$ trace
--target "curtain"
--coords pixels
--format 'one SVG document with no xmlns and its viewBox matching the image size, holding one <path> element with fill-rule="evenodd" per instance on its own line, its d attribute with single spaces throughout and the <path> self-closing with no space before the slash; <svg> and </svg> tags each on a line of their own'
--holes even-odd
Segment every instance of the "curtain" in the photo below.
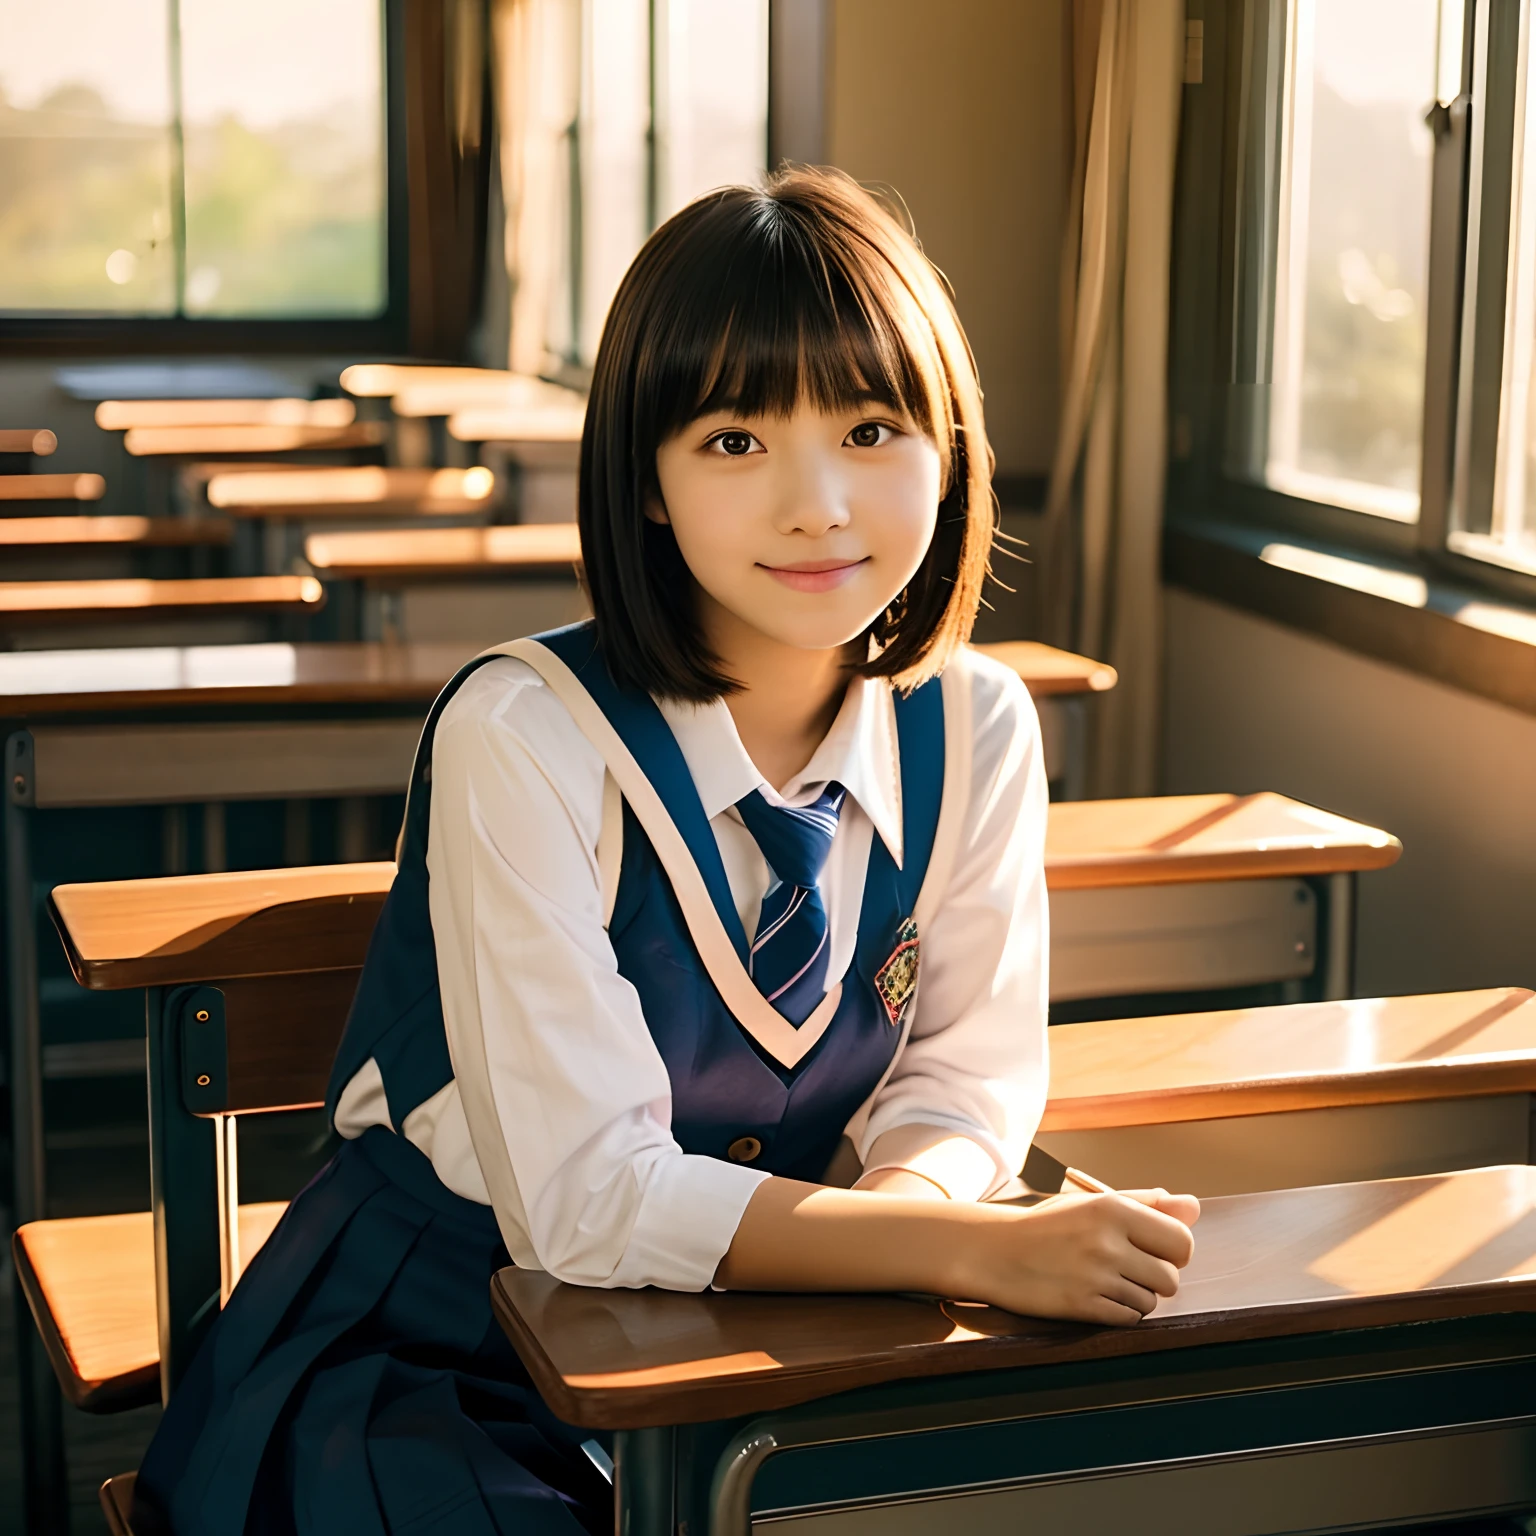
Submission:
<svg viewBox="0 0 1536 1536">
<path fill-rule="evenodd" d="M 1166 384 L 1170 251 L 1174 172 L 1184 57 L 1184 0 L 1070 0 L 1073 161 L 1062 277 L 1062 411 L 1046 509 L 1046 624 L 1049 638 L 1110 662 L 1120 673 L 1119 687 L 1096 702 L 1090 752 L 1090 792 L 1101 796 L 1150 794 L 1155 789 L 1161 689 L 1160 555 L 1166 447 Z"/>
<path fill-rule="evenodd" d="M 408 346 L 414 356 L 450 359 L 462 357 L 478 314 L 482 283 L 488 185 L 485 0 L 406 0 L 402 20 L 410 283 Z"/>
</svg>

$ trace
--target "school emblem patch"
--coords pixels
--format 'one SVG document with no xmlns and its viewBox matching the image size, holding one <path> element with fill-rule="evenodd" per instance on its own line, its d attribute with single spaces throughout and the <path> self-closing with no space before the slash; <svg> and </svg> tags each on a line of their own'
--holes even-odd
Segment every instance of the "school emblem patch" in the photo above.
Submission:
<svg viewBox="0 0 1536 1536">
<path fill-rule="evenodd" d="M 916 988 L 919 971 L 920 949 L 917 924 L 914 917 L 908 917 L 901 924 L 896 933 L 896 947 L 874 977 L 874 984 L 892 1027 L 899 1027 L 908 1004 Z"/>
</svg>

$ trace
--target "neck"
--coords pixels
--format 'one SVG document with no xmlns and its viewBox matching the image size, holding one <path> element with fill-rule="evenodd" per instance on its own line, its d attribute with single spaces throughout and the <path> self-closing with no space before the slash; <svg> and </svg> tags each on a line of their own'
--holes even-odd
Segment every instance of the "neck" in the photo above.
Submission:
<svg viewBox="0 0 1536 1536">
<path fill-rule="evenodd" d="M 849 647 L 813 651 L 788 645 L 760 633 L 702 594 L 704 632 L 725 673 L 743 686 L 725 699 L 746 752 L 767 781 L 778 789 L 804 768 L 828 732 L 842 704 L 849 679 Z"/>
</svg>

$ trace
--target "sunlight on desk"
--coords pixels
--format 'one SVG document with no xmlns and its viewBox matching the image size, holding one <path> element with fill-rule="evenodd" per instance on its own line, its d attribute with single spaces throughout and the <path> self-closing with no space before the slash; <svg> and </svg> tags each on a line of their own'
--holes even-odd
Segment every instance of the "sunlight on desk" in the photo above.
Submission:
<svg viewBox="0 0 1536 1536">
<path fill-rule="evenodd" d="M 170 427 L 249 426 L 336 428 L 353 424 L 356 406 L 349 399 L 272 399 L 110 400 L 99 403 L 94 414 L 97 426 L 105 430 Z"/>
<path fill-rule="evenodd" d="M 492 470 L 481 466 L 464 469 L 407 469 L 366 466 L 298 469 L 290 468 L 277 472 L 217 473 L 206 483 L 209 504 L 237 516 L 297 507 L 327 510 L 370 509 L 388 504 L 410 504 L 412 510 L 425 513 L 475 510 L 488 501 L 496 485 Z"/>
</svg>

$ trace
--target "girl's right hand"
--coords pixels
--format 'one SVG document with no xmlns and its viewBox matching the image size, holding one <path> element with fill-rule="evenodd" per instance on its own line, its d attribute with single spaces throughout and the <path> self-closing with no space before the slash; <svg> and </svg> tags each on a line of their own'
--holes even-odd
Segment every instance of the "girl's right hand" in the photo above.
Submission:
<svg viewBox="0 0 1536 1536">
<path fill-rule="evenodd" d="M 1199 1216 L 1198 1202 L 1159 1190 L 1120 1194 L 1063 1194 L 1034 1207 L 1011 1212 L 1013 1219 L 976 1225 L 963 1249 L 956 1293 L 1020 1314 L 1112 1325 L 1133 1325 L 1178 1289 L 1178 1271 L 1187 1265 L 1194 1251 L 1190 1223 Z"/>
</svg>

